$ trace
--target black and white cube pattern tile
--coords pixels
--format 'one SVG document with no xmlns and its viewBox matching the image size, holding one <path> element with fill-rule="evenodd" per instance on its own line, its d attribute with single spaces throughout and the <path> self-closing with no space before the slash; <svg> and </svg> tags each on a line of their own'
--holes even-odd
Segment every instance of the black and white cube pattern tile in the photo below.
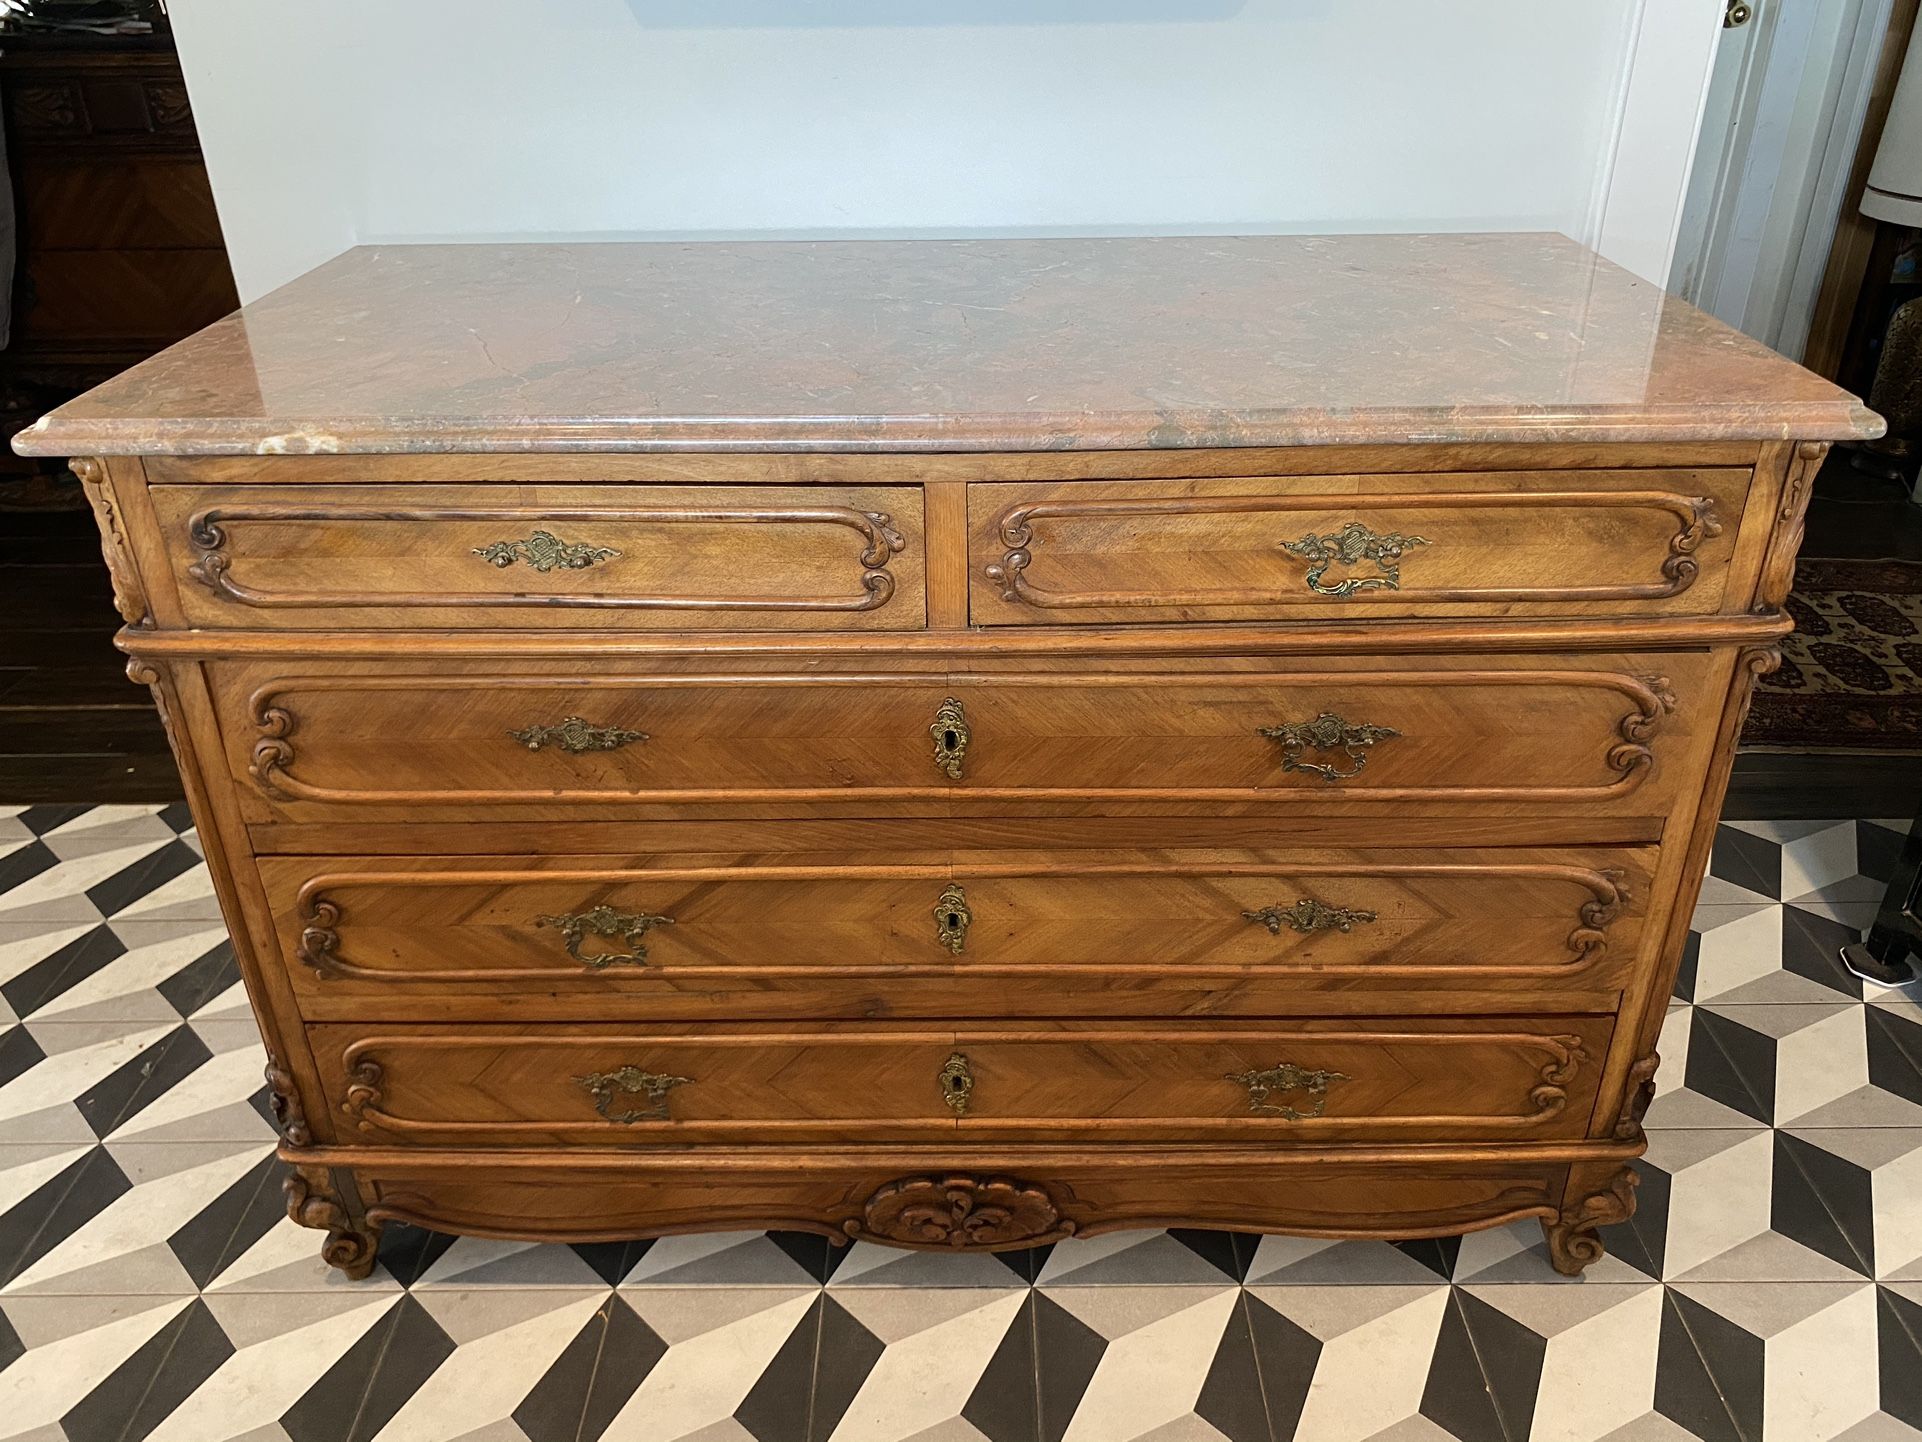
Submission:
<svg viewBox="0 0 1922 1442">
<path fill-rule="evenodd" d="M 673 1442 L 1128 1442 L 1425 1442 L 1922 1439 L 1922 1002 L 1860 984 L 1835 964 L 1836 945 L 1871 917 L 1902 828 L 1861 822 L 1724 826 L 1670 1018 L 1637 1218 L 1609 1231 L 1610 1255 L 1578 1283 L 1553 1276 L 1533 1223 L 1454 1240 L 1393 1245 L 1186 1232 L 1127 1233 L 1001 1256 L 934 1256 L 761 1232 L 590 1246 L 536 1246 L 391 1230 L 369 1282 L 345 1284 L 318 1262 L 317 1236 L 285 1221 L 260 1078 L 263 1059 L 187 816 L 172 808 L 0 807 L 0 1436 L 48 1442 Z"/>
</svg>

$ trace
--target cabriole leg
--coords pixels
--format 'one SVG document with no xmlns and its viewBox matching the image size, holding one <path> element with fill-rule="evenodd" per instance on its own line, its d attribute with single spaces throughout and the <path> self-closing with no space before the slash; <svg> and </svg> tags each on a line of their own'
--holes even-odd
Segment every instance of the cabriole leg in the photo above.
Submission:
<svg viewBox="0 0 1922 1442">
<path fill-rule="evenodd" d="M 1542 1220 L 1551 1264 L 1562 1274 L 1575 1277 L 1605 1254 L 1598 1228 L 1624 1221 L 1633 1214 L 1639 1175 L 1627 1164 L 1578 1164 L 1572 1166 L 1563 1208 L 1558 1218 Z"/>
<path fill-rule="evenodd" d="M 362 1280 L 370 1274 L 377 1252 L 379 1228 L 366 1222 L 350 1184 L 339 1188 L 327 1168 L 296 1165 L 284 1184 L 290 1218 L 300 1225 L 326 1231 L 328 1235 L 320 1250 L 324 1260 L 351 1280 Z"/>
</svg>

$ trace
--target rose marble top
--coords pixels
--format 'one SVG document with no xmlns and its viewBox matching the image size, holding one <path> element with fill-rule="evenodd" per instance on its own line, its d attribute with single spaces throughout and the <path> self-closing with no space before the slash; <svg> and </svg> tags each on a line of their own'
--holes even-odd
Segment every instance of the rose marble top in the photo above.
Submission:
<svg viewBox="0 0 1922 1442">
<path fill-rule="evenodd" d="M 1842 439 L 1879 435 L 1882 423 L 1851 396 L 1569 240 L 1550 234 L 382 246 L 355 249 L 57 410 L 15 439 L 25 454 L 647 450 L 968 451 L 1430 442 Z"/>
</svg>

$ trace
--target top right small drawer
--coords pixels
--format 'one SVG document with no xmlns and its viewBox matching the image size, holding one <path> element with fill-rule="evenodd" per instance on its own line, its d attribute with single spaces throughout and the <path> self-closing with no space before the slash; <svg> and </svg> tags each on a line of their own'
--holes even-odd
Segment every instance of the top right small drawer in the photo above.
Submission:
<svg viewBox="0 0 1922 1442">
<path fill-rule="evenodd" d="M 976 625 L 1025 625 L 1326 619 L 1704 614 L 1722 610 L 1751 476 L 1745 467 L 975 484 L 969 491 L 971 618 Z"/>
</svg>

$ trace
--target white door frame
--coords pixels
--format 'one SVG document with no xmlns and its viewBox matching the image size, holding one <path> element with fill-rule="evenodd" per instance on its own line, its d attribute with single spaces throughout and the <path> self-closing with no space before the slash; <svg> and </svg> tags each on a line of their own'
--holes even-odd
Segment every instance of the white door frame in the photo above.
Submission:
<svg viewBox="0 0 1922 1442">
<path fill-rule="evenodd" d="M 1675 291 L 1731 324 L 1795 358 L 1803 352 L 1841 206 L 1893 0 L 1754 0 L 1755 15 L 1747 26 L 1726 32 L 1716 59 L 1695 174 L 1684 209 L 1681 241 L 1669 279 Z"/>
<path fill-rule="evenodd" d="M 1725 0 L 1637 0 L 1613 133 L 1600 156 L 1590 235 L 1580 237 L 1612 261 L 1657 284 L 1667 283 L 1673 263 L 1714 64 L 1721 38 Z"/>
</svg>

